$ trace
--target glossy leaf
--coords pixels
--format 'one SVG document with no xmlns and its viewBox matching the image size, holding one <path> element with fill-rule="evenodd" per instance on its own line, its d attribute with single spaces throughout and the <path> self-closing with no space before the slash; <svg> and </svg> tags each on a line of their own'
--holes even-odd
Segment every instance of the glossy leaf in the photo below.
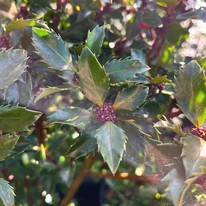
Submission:
<svg viewBox="0 0 206 206">
<path fill-rule="evenodd" d="M 18 132 L 23 130 L 34 123 L 41 115 L 41 113 L 36 111 L 28 110 L 22 107 L 12 107 L 7 106 L 3 107 L 0 107 L 0 130 L 2 130 L 4 132 Z"/>
<path fill-rule="evenodd" d="M 22 29 L 26 27 L 42 26 L 46 28 L 48 28 L 48 27 L 45 23 L 35 19 L 18 19 L 20 20 L 12 21 L 7 27 L 6 25 L 6 30 L 8 33 L 14 30 L 18 29 Z"/>
<path fill-rule="evenodd" d="M 196 61 L 191 61 L 191 62 L 187 64 L 184 68 L 184 69 L 179 71 L 179 74 L 176 80 L 175 91 L 176 100 L 177 100 L 179 108 L 182 110 L 185 115 L 195 126 L 199 127 L 203 123 L 206 118 L 206 103 L 205 105 L 206 99 L 206 78 L 201 68 L 197 63 Z"/>
<path fill-rule="evenodd" d="M 92 114 L 90 111 L 80 108 L 69 107 L 63 110 L 57 110 L 56 112 L 49 116 L 49 118 L 47 122 L 50 124 L 53 123 L 58 123 L 67 124 L 69 125 L 78 127 L 83 126 L 88 123 L 89 123 L 89 119 L 91 118 Z"/>
<path fill-rule="evenodd" d="M 67 70 L 71 70 L 72 68 L 71 60 L 71 56 L 65 43 L 61 38 L 60 36 L 55 33 L 45 29 L 35 28 L 34 27 L 32 32 L 33 36 L 33 39 L 34 45 L 38 53 L 44 60 L 44 61 L 54 69 L 62 71 Z"/>
<path fill-rule="evenodd" d="M 0 200 L 3 202 L 0 202 L 4 204 L 1 206 L 13 206 L 15 205 L 14 200 L 14 195 L 13 188 L 9 185 L 7 181 L 6 181 L 1 178 L 0 179 Z"/>
<path fill-rule="evenodd" d="M 26 67 L 27 56 L 27 52 L 25 50 L 19 49 L 11 49 L 9 50 L 4 50 L 0 52 L 0 66 L 1 64 L 0 71 L 0 89 L 7 87 L 17 80 L 24 72 Z"/>
<path fill-rule="evenodd" d="M 99 52 L 103 43 L 103 41 L 105 37 L 105 28 L 104 26 L 98 27 L 99 26 L 95 27 L 91 32 L 88 32 L 87 40 L 86 45 L 91 51 L 97 55 Z"/>
<path fill-rule="evenodd" d="M 148 92 L 148 87 L 138 86 L 134 86 L 126 88 L 119 92 L 119 93 L 117 96 L 113 105 L 115 109 L 119 109 L 132 110 L 136 109 L 139 106 L 144 102 L 147 96 Z"/>
<path fill-rule="evenodd" d="M 12 150 L 17 142 L 17 141 L 19 138 L 19 137 L 15 135 L 11 135 L 10 134 L 6 135 L 3 135 L 0 139 L 0 161 L 4 160 L 7 156 L 9 156 Z"/>
<path fill-rule="evenodd" d="M 205 162 L 206 154 L 205 155 L 206 147 L 206 142 L 200 138 L 196 136 L 192 135 L 190 135 L 183 138 L 182 139 L 183 146 L 182 155 L 183 162 L 185 169 L 186 176 L 187 178 L 191 178 L 192 177 L 194 173 L 200 173 L 201 171 L 200 166 L 206 166 L 206 160 Z"/>
<path fill-rule="evenodd" d="M 107 163 L 112 173 L 115 174 L 118 168 L 120 161 L 122 160 L 123 154 L 126 148 L 126 140 L 127 138 L 123 130 L 119 127 L 114 124 L 115 123 L 109 122 L 105 122 L 97 131 L 96 136 L 97 140 L 98 148 L 102 155 L 104 159 Z"/>
<path fill-rule="evenodd" d="M 160 16 L 155 12 L 150 10 L 146 10 L 142 13 L 141 20 L 142 22 L 150 27 L 157 27 L 162 24 L 162 20 Z"/>
<path fill-rule="evenodd" d="M 141 74 L 149 70 L 150 68 L 150 67 L 142 63 L 138 60 L 132 59 L 124 59 L 122 60 L 114 60 L 105 64 L 105 68 L 107 73 L 108 73 L 111 83 L 121 83 L 128 82 L 126 81 L 136 77 L 136 75 Z"/>
<path fill-rule="evenodd" d="M 135 59 L 138 60 L 143 63 L 146 64 L 146 60 L 145 56 L 143 52 L 137 49 L 131 49 L 131 59 Z"/>
<path fill-rule="evenodd" d="M 43 90 L 41 94 L 37 96 L 36 100 L 35 98 L 35 103 L 41 99 L 51 94 L 52 94 L 63 91 L 70 90 L 71 88 L 70 89 L 67 85 L 65 88 L 55 87 L 53 87 L 43 88 Z"/>
<path fill-rule="evenodd" d="M 107 76 L 104 69 L 100 64 L 95 56 L 87 46 L 83 50 L 78 62 L 78 68 L 77 75 L 79 80 L 79 84 L 85 96 L 91 101 L 96 104 L 100 106 L 104 104 L 103 103 L 106 97 L 109 87 L 108 77 Z"/>
</svg>

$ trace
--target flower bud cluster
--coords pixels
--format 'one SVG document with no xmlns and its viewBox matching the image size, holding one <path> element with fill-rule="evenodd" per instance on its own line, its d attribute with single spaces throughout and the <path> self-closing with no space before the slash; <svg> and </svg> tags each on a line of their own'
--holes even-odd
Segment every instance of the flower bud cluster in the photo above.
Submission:
<svg viewBox="0 0 206 206">
<path fill-rule="evenodd" d="M 73 84 L 78 85 L 78 78 L 76 74 L 74 74 L 72 80 Z"/>
<path fill-rule="evenodd" d="M 202 126 L 204 127 L 194 128 L 191 130 L 191 134 L 198 136 L 206 141 L 206 126 Z"/>
<path fill-rule="evenodd" d="M 0 48 L 4 48 L 9 49 L 10 47 L 10 39 L 8 34 L 4 34 L 0 36 Z"/>
<path fill-rule="evenodd" d="M 201 185 L 204 191 L 206 191 L 206 174 L 205 174 L 201 176 L 196 179 L 194 183 L 197 184 Z"/>
<path fill-rule="evenodd" d="M 112 105 L 113 104 L 108 103 L 104 103 L 104 105 L 100 107 L 97 107 L 95 111 L 96 116 L 98 120 L 100 123 L 104 123 L 108 121 L 115 122 L 116 122 L 117 118 L 117 116 L 114 111 L 114 109 Z"/>
</svg>

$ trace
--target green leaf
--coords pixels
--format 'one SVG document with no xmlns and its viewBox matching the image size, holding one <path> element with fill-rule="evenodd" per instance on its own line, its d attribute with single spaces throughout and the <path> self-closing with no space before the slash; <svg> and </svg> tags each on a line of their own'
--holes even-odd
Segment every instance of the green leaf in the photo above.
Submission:
<svg viewBox="0 0 206 206">
<path fill-rule="evenodd" d="M 206 13 L 205 9 L 199 8 L 200 9 L 190 11 L 182 14 L 182 13 L 176 17 L 176 20 L 181 21 L 182 21 L 186 20 L 190 18 L 192 19 L 201 20 L 205 21 L 206 19 Z"/>
<path fill-rule="evenodd" d="M 4 160 L 8 155 L 9 157 L 9 155 L 17 142 L 17 141 L 19 138 L 18 136 L 14 135 L 6 134 L 8 135 L 3 135 L 0 139 L 0 161 Z"/>
<path fill-rule="evenodd" d="M 164 115 L 163 118 L 164 116 L 164 120 L 161 120 L 153 125 L 154 128 L 164 128 L 171 131 L 176 133 L 177 134 L 181 137 L 187 136 L 185 135 L 187 134 L 183 132 L 181 127 L 178 125 L 177 125 L 172 119 L 170 123 Z"/>
<path fill-rule="evenodd" d="M 157 76 L 151 79 L 151 83 L 171 83 L 171 80 L 168 80 L 166 75 L 162 76 L 161 76 L 158 74 Z"/>
<path fill-rule="evenodd" d="M 114 60 L 105 64 L 105 68 L 107 73 L 108 73 L 111 83 L 121 83 L 128 82 L 126 81 L 136 77 L 136 75 L 143 73 L 149 70 L 151 68 L 138 60 L 132 59 L 124 59 L 122 60 Z"/>
<path fill-rule="evenodd" d="M 98 27 L 99 26 L 95 27 L 91 32 L 88 32 L 87 41 L 86 40 L 86 45 L 91 51 L 97 55 L 99 52 L 103 43 L 103 41 L 105 37 L 105 28 L 104 26 Z"/>
<path fill-rule="evenodd" d="M 83 50 L 78 62 L 78 68 L 77 75 L 79 80 L 79 84 L 85 96 L 91 101 L 96 104 L 100 106 L 104 104 L 103 103 L 106 97 L 109 87 L 108 77 L 107 76 L 104 69 L 100 64 L 95 56 L 87 46 Z"/>
<path fill-rule="evenodd" d="M 92 137 L 88 135 L 82 135 L 78 137 L 76 142 L 72 145 L 66 153 L 66 155 L 72 156 L 79 157 L 87 155 L 91 153 L 95 153 L 95 152 L 97 148 L 97 143 L 96 138 Z"/>
<path fill-rule="evenodd" d="M 97 131 L 96 135 L 98 147 L 104 159 L 107 163 L 112 173 L 115 174 L 118 168 L 119 164 L 122 159 L 123 154 L 126 148 L 126 140 L 127 138 L 123 130 L 122 129 L 111 122 L 105 122 Z"/>
<path fill-rule="evenodd" d="M 48 27 L 45 23 L 35 19 L 18 19 L 20 20 L 13 21 L 7 26 L 6 27 L 6 32 L 8 32 L 8 33 L 14 30 L 18 29 L 22 29 L 26 27 L 41 26 L 42 26 L 48 29 Z"/>
<path fill-rule="evenodd" d="M 59 35 L 55 33 L 45 29 L 35 28 L 33 28 L 32 32 L 34 45 L 38 53 L 44 60 L 44 61 L 54 69 L 62 71 L 67 70 L 71 70 L 73 67 L 71 63 L 71 56 L 66 45 Z"/>
<path fill-rule="evenodd" d="M 115 109 L 118 109 L 133 110 L 135 109 L 143 103 L 147 96 L 148 92 L 148 87 L 140 86 L 134 86 L 126 88 L 119 92 L 119 93 L 117 96 L 113 105 Z"/>
<path fill-rule="evenodd" d="M 180 201 L 180 197 L 182 192 L 187 186 L 187 184 L 185 182 L 184 167 L 183 169 L 181 165 L 175 165 L 175 168 L 170 171 L 162 180 L 163 181 L 167 181 L 169 182 L 168 187 L 167 193 L 167 197 L 173 201 L 174 205 L 176 205 L 178 206 L 183 204 L 178 204 Z"/>
<path fill-rule="evenodd" d="M 178 5 L 180 3 L 178 1 L 174 0 L 155 0 L 156 3 L 160 5 L 165 7 L 170 6 L 174 7 Z"/>
<path fill-rule="evenodd" d="M 131 59 L 135 59 L 138 60 L 143 63 L 146 64 L 146 59 L 144 54 L 141 50 L 135 49 L 131 49 Z"/>
<path fill-rule="evenodd" d="M 14 200 L 14 195 L 13 188 L 9 185 L 7 181 L 6 181 L 1 178 L 0 179 L 0 199 L 2 202 L 0 204 L 2 204 L 2 206 L 13 206 L 15 205 Z"/>
<path fill-rule="evenodd" d="M 0 71 L 0 89 L 7 87 L 17 80 L 24 72 L 26 67 L 27 56 L 27 52 L 25 50 L 19 49 L 10 49 L 8 50 L 4 50 L 0 52 L 0 66 L 1 64 Z"/>
<path fill-rule="evenodd" d="M 65 88 L 56 87 L 52 87 L 44 88 L 43 89 L 42 93 L 38 96 L 37 97 L 34 102 L 36 103 L 36 102 L 45 97 L 51 94 L 52 94 L 63 91 L 70 90 L 71 88 L 70 89 L 67 85 Z"/>
<path fill-rule="evenodd" d="M 18 132 L 23 130 L 27 127 L 33 124 L 41 115 L 41 113 L 36 111 L 29 110 L 22 107 L 10 107 L 6 106 L 4 107 L 0 107 L 0 130 L 2 130 L 4 132 Z"/>
<path fill-rule="evenodd" d="M 150 10 L 144 10 L 141 17 L 141 21 L 145 24 L 146 24 L 150 27 L 157 27 L 161 25 L 162 24 L 162 20 L 160 16 L 155 12 Z"/>
<path fill-rule="evenodd" d="M 206 117 L 206 103 L 205 105 L 206 99 L 206 78 L 203 71 L 196 61 L 191 61 L 191 62 L 187 64 L 184 68 L 184 69 L 179 71 L 179 74 L 175 82 L 176 83 L 175 87 L 176 99 L 178 103 L 179 108 L 180 108 L 188 119 L 197 127 L 201 126 L 201 125 L 204 121 Z"/>
<path fill-rule="evenodd" d="M 79 127 L 83 126 L 89 123 L 90 117 L 91 119 L 92 114 L 90 111 L 80 108 L 69 107 L 64 110 L 58 110 L 50 116 L 49 117 L 48 121 L 47 121 L 49 124 L 54 123 L 68 124 L 69 125 Z"/>
<path fill-rule="evenodd" d="M 182 158 L 185 169 L 186 176 L 187 178 L 191 178 L 192 177 L 194 173 L 200 173 L 201 171 L 200 166 L 206 166 L 206 160 L 205 162 L 206 154 L 205 155 L 206 147 L 206 142 L 200 138 L 196 136 L 192 135 L 188 135 L 188 136 L 182 138 L 183 147 L 182 152 Z"/>
</svg>

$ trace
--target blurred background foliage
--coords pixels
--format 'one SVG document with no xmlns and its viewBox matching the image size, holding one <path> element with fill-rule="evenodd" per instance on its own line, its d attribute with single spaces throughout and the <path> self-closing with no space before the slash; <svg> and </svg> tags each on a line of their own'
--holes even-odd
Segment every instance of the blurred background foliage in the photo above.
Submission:
<svg viewBox="0 0 206 206">
<path fill-rule="evenodd" d="M 70 51 L 74 56 L 81 53 L 87 34 L 88 30 L 92 30 L 95 26 L 105 24 L 106 30 L 106 37 L 99 57 L 100 63 L 104 64 L 115 58 L 124 58 L 129 56 L 140 59 L 152 68 L 148 74 L 149 79 L 155 78 L 158 74 L 161 76 L 166 75 L 169 80 L 173 81 L 179 67 L 194 59 L 205 69 L 206 63 L 205 57 L 206 53 L 206 22 L 206 6 L 204 1 L 170 0 L 81 0 L 15 0 L 0 1 L 0 35 L 6 34 L 6 26 L 16 19 L 31 19 L 36 18 L 40 23 L 44 22 L 64 39 Z M 2 105 L 8 104 L 25 106 L 45 113 L 29 131 L 21 132 L 21 136 L 10 157 L 0 163 L 0 168 L 3 176 L 14 187 L 16 196 L 16 206 L 49 205 L 58 205 L 69 189 L 71 182 L 79 173 L 86 158 L 81 156 L 76 161 L 75 157 L 79 156 L 75 150 L 71 155 L 64 157 L 67 151 L 79 135 L 79 131 L 67 125 L 46 125 L 46 117 L 53 112 L 68 105 L 77 105 L 85 108 L 89 107 L 89 102 L 82 98 L 82 94 L 76 89 L 50 95 L 35 103 L 36 96 L 41 93 L 42 88 L 62 85 L 66 82 L 71 82 L 71 74 L 62 72 L 57 75 L 35 54 L 31 39 L 31 27 L 15 29 L 9 33 L 9 47 L 22 48 L 28 52 L 29 56 L 27 72 L 18 82 L 4 90 L 0 91 Z M 100 206 L 146 206 L 150 205 L 159 206 L 173 204 L 163 196 L 163 188 L 159 186 L 157 182 L 151 180 L 132 177 L 128 179 L 121 175 L 117 180 L 113 177 L 105 178 L 109 172 L 108 168 L 100 156 L 98 156 L 85 180 L 73 200 L 70 206 L 87 205 Z M 165 90 L 161 93 L 156 89 L 145 106 L 146 111 L 150 114 L 150 118 L 154 120 L 163 115 L 167 115 L 170 110 L 177 108 L 171 94 L 173 90 L 170 84 L 165 83 Z M 117 173 L 142 175 L 143 171 L 152 177 L 160 171 L 165 172 L 163 168 L 156 168 L 155 159 L 150 152 L 146 166 L 140 161 L 141 151 L 134 150 L 126 161 L 121 164 Z M 171 133 L 162 131 L 162 137 L 165 141 L 173 137 Z M 192 126 L 188 121 L 179 117 L 178 121 L 182 121 L 182 125 L 186 128 Z M 161 164 L 166 159 L 158 156 Z M 148 82 L 146 78 L 139 81 Z M 78 151 L 82 155 L 86 151 Z M 107 174 L 99 177 L 98 174 Z"/>
</svg>

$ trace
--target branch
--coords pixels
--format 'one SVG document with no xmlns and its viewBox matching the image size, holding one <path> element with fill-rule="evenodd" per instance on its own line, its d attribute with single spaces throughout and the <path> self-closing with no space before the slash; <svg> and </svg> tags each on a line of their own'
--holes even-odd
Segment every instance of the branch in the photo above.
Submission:
<svg viewBox="0 0 206 206">
<path fill-rule="evenodd" d="M 94 161 L 96 157 L 96 155 L 90 155 L 86 160 L 81 171 L 74 181 L 72 183 L 68 192 L 64 198 L 63 199 L 60 205 L 61 206 L 67 206 L 72 199 L 79 187 L 88 173 L 89 170 L 93 164 Z"/>
<path fill-rule="evenodd" d="M 149 175 L 145 176 L 147 175 L 138 176 L 134 174 L 124 173 L 116 174 L 114 175 L 109 173 L 107 174 L 97 173 L 93 173 L 91 172 L 87 174 L 90 176 L 99 178 L 103 178 L 106 179 L 104 178 L 115 179 L 125 179 L 135 181 L 141 183 L 145 183 L 156 184 L 158 182 L 159 178 L 158 179 L 158 174 L 152 175 L 151 176 Z"/>
</svg>

